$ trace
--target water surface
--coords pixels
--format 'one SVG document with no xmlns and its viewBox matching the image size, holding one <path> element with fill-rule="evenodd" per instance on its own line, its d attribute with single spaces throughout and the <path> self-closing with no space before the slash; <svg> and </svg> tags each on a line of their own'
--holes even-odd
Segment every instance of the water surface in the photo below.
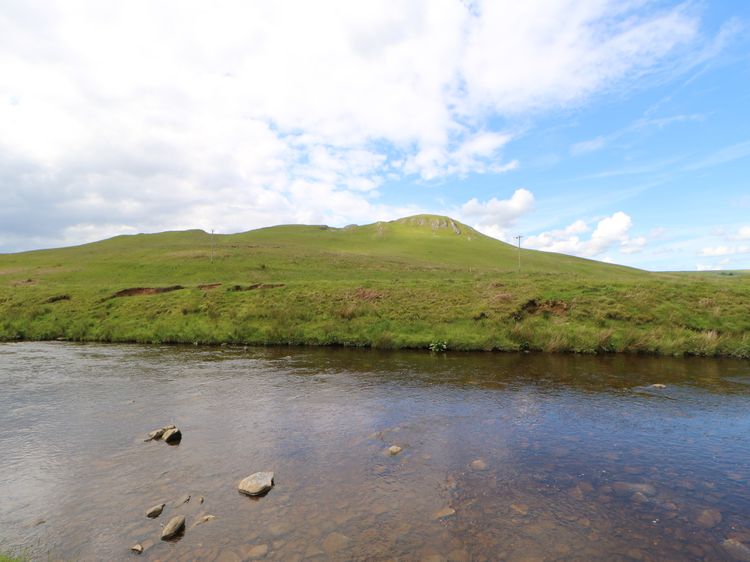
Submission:
<svg viewBox="0 0 750 562">
<path fill-rule="evenodd" d="M 272 560 L 506 560 L 511 561 L 730 560 L 732 554 L 721 545 L 728 538 L 750 545 L 750 363 L 730 360 L 540 355 L 389 352 L 337 349 L 286 349 L 198 348 L 23 343 L 0 345 L 0 545 L 7 550 L 22 547 L 43 560 L 246 560 L 257 554 Z M 275 471 L 275 488 L 258 500 L 239 495 L 235 485 L 245 476 L 261 470 Z M 146 432 L 169 423 L 176 423 L 185 435 L 178 446 L 143 441 Z M 187 516 L 187 531 L 177 542 L 160 542 L 160 526 L 176 513 Z M 160 519 L 146 519 L 144 510 L 162 501 L 168 504 Z M 138 541 L 147 548 L 139 558 L 128 549 Z M 186 505 L 173 505 L 185 493 L 193 497 Z M 403 447 L 397 456 L 387 454 L 390 445 Z M 207 513 L 217 519 L 194 526 Z"/>
</svg>

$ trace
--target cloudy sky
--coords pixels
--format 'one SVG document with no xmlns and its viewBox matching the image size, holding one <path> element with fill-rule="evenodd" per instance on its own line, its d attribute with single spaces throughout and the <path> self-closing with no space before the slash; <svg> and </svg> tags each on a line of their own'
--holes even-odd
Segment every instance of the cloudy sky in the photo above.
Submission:
<svg viewBox="0 0 750 562">
<path fill-rule="evenodd" d="M 118 234 L 196 228 L 226 233 L 282 223 L 360 224 L 423 212 L 447 214 L 503 240 L 524 234 L 525 245 L 657 270 L 750 268 L 750 2 L 587 0 L 461 1 L 457 0 L 331 1 L 149 1 L 0 0 L 0 253 L 81 243 Z"/>
</svg>

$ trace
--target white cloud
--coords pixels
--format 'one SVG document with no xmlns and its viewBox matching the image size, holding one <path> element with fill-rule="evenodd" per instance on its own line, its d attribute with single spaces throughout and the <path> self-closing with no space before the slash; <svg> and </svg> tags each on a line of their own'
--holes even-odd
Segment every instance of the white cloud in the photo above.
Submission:
<svg viewBox="0 0 750 562">
<path fill-rule="evenodd" d="M 750 226 L 743 226 L 738 229 L 737 233 L 730 237 L 731 239 L 736 240 L 750 240 Z"/>
<path fill-rule="evenodd" d="M 510 199 L 500 200 L 494 197 L 489 200 L 481 202 L 474 197 L 462 205 L 459 214 L 464 221 L 473 224 L 476 229 L 490 236 L 500 239 L 507 239 L 506 229 L 513 225 L 517 219 L 531 211 L 534 204 L 534 196 L 529 190 L 521 188 L 514 192 Z"/>
<path fill-rule="evenodd" d="M 750 246 L 729 246 L 721 245 L 723 246 L 707 247 L 703 248 L 700 253 L 703 256 L 724 256 L 750 253 Z"/>
<path fill-rule="evenodd" d="M 720 271 L 726 269 L 726 266 L 730 264 L 731 260 L 728 258 L 726 258 L 717 263 L 713 264 L 696 264 L 696 271 Z"/>
<path fill-rule="evenodd" d="M 479 1 L 468 7 L 454 0 L 278 2 L 110 1 L 60 1 L 18 3 L 0 12 L 0 232 L 0 249 L 84 241 L 97 234 L 195 227 L 238 230 L 282 222 L 348 222 L 391 218 L 419 206 L 391 206 L 377 200 L 383 182 L 509 171 L 520 164 L 502 156 L 516 129 L 491 127 L 529 113 L 583 104 L 589 97 L 664 70 L 699 40 L 699 17 L 688 7 L 654 8 L 639 1 L 551 2 L 531 0 L 516 5 Z M 503 225 L 487 214 L 487 228 Z"/>
<path fill-rule="evenodd" d="M 545 232 L 526 238 L 526 246 L 545 251 L 564 253 L 586 257 L 599 257 L 613 249 L 625 254 L 632 254 L 642 251 L 648 240 L 644 237 L 631 237 L 632 221 L 631 217 L 623 212 L 617 212 L 612 215 L 600 220 L 588 239 L 579 236 L 591 229 L 584 220 L 578 220 L 564 229 Z"/>
</svg>

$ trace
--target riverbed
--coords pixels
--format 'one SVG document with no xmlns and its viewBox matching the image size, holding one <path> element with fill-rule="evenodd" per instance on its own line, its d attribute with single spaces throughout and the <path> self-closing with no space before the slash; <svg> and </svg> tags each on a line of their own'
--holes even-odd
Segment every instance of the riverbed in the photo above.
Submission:
<svg viewBox="0 0 750 562">
<path fill-rule="evenodd" d="M 750 362 L 720 359 L 524 354 L 402 352 L 314 348 L 218 348 L 52 343 L 0 343 L 0 551 L 22 550 L 37 560 L 332 560 L 519 561 L 734 560 L 750 545 Z M 274 487 L 265 497 L 251 498 L 237 493 L 238 481 L 257 471 L 274 471 Z M 147 432 L 172 422 L 184 435 L 178 446 L 144 441 Z M 178 541 L 160 541 L 161 526 L 176 514 L 186 516 L 186 531 Z M 160 518 L 148 519 L 144 511 L 158 503 L 167 504 Z M 129 550 L 137 542 L 146 548 L 140 556 Z M 176 505 L 187 494 L 191 501 Z"/>
</svg>

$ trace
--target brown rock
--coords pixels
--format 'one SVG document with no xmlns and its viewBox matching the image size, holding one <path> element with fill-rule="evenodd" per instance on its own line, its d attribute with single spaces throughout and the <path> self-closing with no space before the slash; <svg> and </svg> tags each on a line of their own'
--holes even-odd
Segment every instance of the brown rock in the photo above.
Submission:
<svg viewBox="0 0 750 562">
<path fill-rule="evenodd" d="M 399 454 L 402 450 L 402 447 L 395 445 L 393 445 L 388 448 L 389 455 L 395 455 Z"/>
<path fill-rule="evenodd" d="M 448 517 L 452 516 L 456 513 L 455 510 L 449 507 L 445 507 L 433 513 L 432 518 L 433 520 L 437 520 L 444 519 Z"/>
<path fill-rule="evenodd" d="M 238 486 L 238 490 L 245 495 L 254 496 L 260 496 L 266 494 L 274 485 L 274 472 L 257 472 L 247 477 L 240 482 Z"/>
<path fill-rule="evenodd" d="M 716 509 L 705 509 L 701 511 L 696 520 L 697 524 L 702 527 L 708 529 L 712 528 L 719 524 L 722 520 L 722 516 L 720 511 Z"/>
<path fill-rule="evenodd" d="M 176 537 L 184 532 L 185 526 L 185 516 L 175 516 L 169 521 L 162 531 L 162 535 L 161 536 L 162 540 L 168 540 Z"/>
<path fill-rule="evenodd" d="M 148 518 L 155 518 L 160 516 L 165 506 L 164 502 L 163 504 L 156 505 L 147 510 L 145 514 Z"/>
<path fill-rule="evenodd" d="M 740 562 L 750 562 L 750 548 L 744 544 L 734 539 L 726 539 L 721 545 L 725 552 L 733 559 Z"/>
<path fill-rule="evenodd" d="M 173 429 L 166 430 L 162 436 L 162 440 L 169 444 L 177 444 L 181 441 L 182 435 L 180 429 L 176 428 L 171 428 Z"/>
<path fill-rule="evenodd" d="M 130 547 L 130 550 L 136 553 L 136 554 L 140 554 L 142 553 L 144 549 L 142 545 L 139 543 Z"/>
<path fill-rule="evenodd" d="M 256 545 L 250 548 L 245 552 L 246 558 L 251 560 L 264 558 L 268 554 L 269 548 L 267 544 L 262 544 L 260 545 Z"/>
<path fill-rule="evenodd" d="M 350 540 L 347 536 L 337 532 L 331 532 L 324 540 L 322 544 L 323 549 L 330 557 L 330 555 L 347 547 Z"/>
<path fill-rule="evenodd" d="M 528 505 L 524 504 L 519 504 L 513 503 L 515 504 L 511 504 L 511 509 L 516 513 L 520 515 L 525 516 L 529 513 L 529 509 Z"/>
<path fill-rule="evenodd" d="M 484 471 L 488 469 L 488 466 L 486 462 L 482 459 L 474 459 L 476 460 L 472 461 L 470 465 L 473 470 L 480 471 Z"/>
</svg>

